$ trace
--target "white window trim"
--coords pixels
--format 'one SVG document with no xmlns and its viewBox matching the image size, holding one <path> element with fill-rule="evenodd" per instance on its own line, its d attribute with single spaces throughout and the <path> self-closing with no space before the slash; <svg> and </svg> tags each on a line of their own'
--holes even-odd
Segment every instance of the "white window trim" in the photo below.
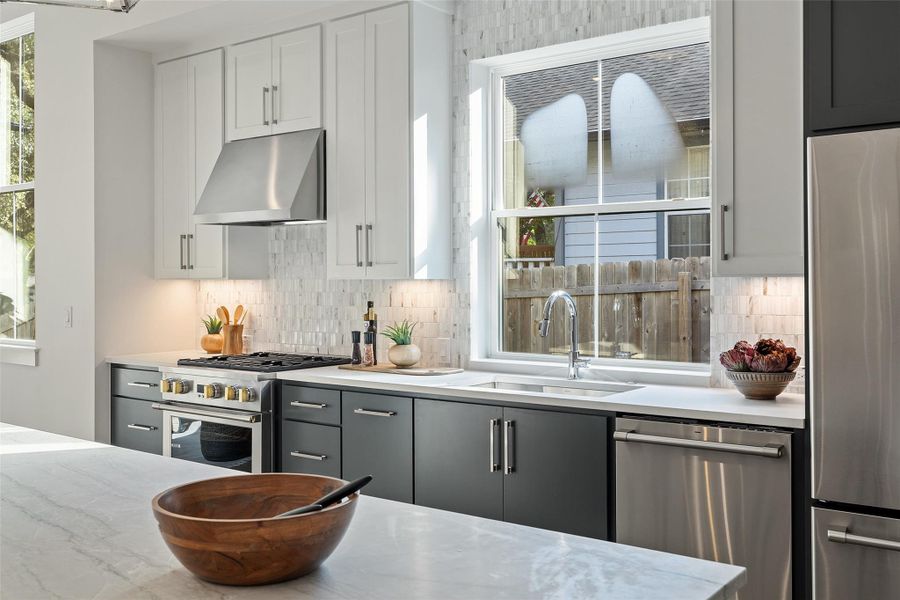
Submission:
<svg viewBox="0 0 900 600">
<path fill-rule="evenodd" d="M 3 22 L 0 28 L 0 43 L 29 34 L 34 32 L 34 12 Z"/>
<path fill-rule="evenodd" d="M 711 199 L 669 200 L 586 206 L 510 209 L 499 208 L 494 203 L 502 197 L 502 161 L 495 160 L 500 144 L 494 143 L 502 138 L 502 120 L 493 118 L 502 104 L 502 77 L 518 73 L 665 49 L 680 46 L 710 42 L 710 18 L 704 17 L 506 55 L 471 61 L 469 65 L 469 118 L 470 228 L 470 286 L 471 292 L 470 367 L 502 370 L 526 369 L 532 374 L 541 367 L 556 369 L 564 366 L 568 358 L 559 356 L 504 352 L 500 350 L 500 314 L 501 308 L 499 262 L 492 259 L 500 240 L 496 225 L 498 218 L 510 216 L 537 216 L 594 215 L 636 212 L 711 210 Z M 712 366 L 708 363 L 688 363 L 646 360 L 638 361 L 608 358 L 591 358 L 591 366 L 602 370 L 604 375 L 635 382 L 707 385 Z"/>
<path fill-rule="evenodd" d="M 37 366 L 37 359 L 39 350 L 35 340 L 2 339 L 0 343 L 0 364 L 9 364 L 25 366 Z M 20 17 L 3 22 L 0 28 L 0 43 L 29 34 L 34 32 L 34 13 L 29 13 Z M 0 186 L 0 193 L 16 192 L 34 190 L 34 181 L 31 182 Z"/>
</svg>

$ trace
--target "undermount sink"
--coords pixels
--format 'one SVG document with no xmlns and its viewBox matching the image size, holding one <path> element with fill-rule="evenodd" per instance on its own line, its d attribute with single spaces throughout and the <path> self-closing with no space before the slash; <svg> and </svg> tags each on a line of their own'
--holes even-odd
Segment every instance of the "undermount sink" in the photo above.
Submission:
<svg viewBox="0 0 900 600">
<path fill-rule="evenodd" d="M 580 385 L 565 385 L 557 381 L 535 382 L 529 382 L 496 380 L 470 386 L 473 387 L 510 391 L 519 391 L 559 395 L 567 395 L 596 398 L 605 397 L 637 388 L 631 385 L 585 382 Z"/>
</svg>

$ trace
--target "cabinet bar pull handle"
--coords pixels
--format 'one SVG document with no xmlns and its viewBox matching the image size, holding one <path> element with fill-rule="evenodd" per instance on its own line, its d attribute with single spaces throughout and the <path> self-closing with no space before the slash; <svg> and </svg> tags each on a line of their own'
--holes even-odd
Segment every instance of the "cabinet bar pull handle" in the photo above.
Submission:
<svg viewBox="0 0 900 600">
<path fill-rule="evenodd" d="M 192 260 L 191 243 L 194 238 L 193 234 L 187 234 L 187 257 L 188 269 L 193 270 L 195 265 L 192 264 Z"/>
<path fill-rule="evenodd" d="M 185 256 L 185 250 L 184 248 L 186 239 L 186 235 L 182 234 L 180 236 L 180 267 L 182 270 L 186 269 Z"/>
<path fill-rule="evenodd" d="M 273 125 L 278 123 L 278 120 L 276 116 L 276 111 L 275 106 L 276 100 L 276 96 L 278 89 L 278 85 L 273 85 L 272 88 L 271 109 L 272 117 L 272 123 Z"/>
<path fill-rule="evenodd" d="M 149 388 L 158 387 L 158 383 L 136 382 L 127 382 L 126 386 L 145 388 Z"/>
<path fill-rule="evenodd" d="M 267 96 L 269 92 L 269 88 L 267 86 L 263 86 L 262 105 L 263 121 L 263 125 L 269 125 L 269 121 L 267 117 Z"/>
<path fill-rule="evenodd" d="M 830 542 L 851 544 L 893 551 L 900 551 L 900 541 L 896 541 L 853 534 L 849 532 L 847 528 L 827 529 L 827 538 Z"/>
<path fill-rule="evenodd" d="M 489 438 L 490 450 L 489 454 L 490 458 L 489 469 L 490 472 L 496 472 L 501 469 L 501 465 L 496 461 L 495 452 L 496 445 L 495 432 L 499 427 L 500 423 L 500 419 L 490 419 L 490 433 Z"/>
<path fill-rule="evenodd" d="M 354 414 L 373 416 L 384 417 L 392 417 L 398 414 L 394 411 L 383 411 L 371 410 L 362 408 L 358 408 L 353 410 Z"/>
<path fill-rule="evenodd" d="M 132 429 L 143 431 L 148 431 L 146 432 L 157 430 L 158 428 L 154 426 L 150 426 L 141 424 L 135 424 L 127 424 L 127 428 Z"/>
<path fill-rule="evenodd" d="M 327 455 L 313 454 L 296 451 L 291 451 L 290 454 L 293 457 L 314 460 L 319 461 L 323 461 L 327 459 Z"/>
<path fill-rule="evenodd" d="M 289 406 L 304 408 L 319 409 L 323 409 L 327 407 L 327 403 L 311 403 L 296 401 L 291 401 Z"/>
<path fill-rule="evenodd" d="M 514 421 L 506 420 L 504 423 L 504 441 L 503 454 L 504 474 L 511 474 L 514 470 L 514 466 L 513 462 L 514 458 L 512 448 Z"/>
<path fill-rule="evenodd" d="M 720 451 L 742 454 L 773 458 L 783 457 L 784 449 L 782 445 L 755 446 L 751 445 L 712 441 L 677 438 L 637 433 L 632 431 L 615 431 L 613 437 L 615 441 L 626 442 L 639 442 L 701 450 Z"/>
<path fill-rule="evenodd" d="M 730 208 L 724 204 L 720 206 L 720 225 L 719 234 L 720 240 L 721 260 L 729 260 L 729 255 L 726 249 L 726 214 Z"/>
<path fill-rule="evenodd" d="M 371 246 L 370 238 L 370 234 L 373 230 L 373 224 L 366 224 L 366 234 L 365 238 L 366 256 L 366 266 L 370 267 L 373 266 Z"/>
<path fill-rule="evenodd" d="M 363 265 L 360 252 L 360 235 L 364 227 L 360 224 L 356 224 L 356 257 L 357 267 L 362 267 Z"/>
</svg>

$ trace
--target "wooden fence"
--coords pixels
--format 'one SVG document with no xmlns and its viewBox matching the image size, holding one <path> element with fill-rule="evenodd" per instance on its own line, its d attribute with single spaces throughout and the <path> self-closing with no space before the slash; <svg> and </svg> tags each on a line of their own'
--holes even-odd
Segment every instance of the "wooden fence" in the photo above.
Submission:
<svg viewBox="0 0 900 600">
<path fill-rule="evenodd" d="M 504 268 L 503 311 L 504 324 L 503 350 L 511 352 L 542 353 L 566 353 L 569 348 L 568 312 L 562 304 L 555 306 L 549 334 L 544 339 L 537 334 L 537 326 L 546 297 L 556 289 L 566 289 L 575 299 L 578 315 L 580 351 L 586 355 L 593 355 L 596 346 L 599 356 L 689 362 L 709 362 L 710 261 L 709 257 L 683 259 L 665 259 L 599 264 L 599 301 L 595 306 L 596 275 L 594 265 L 550 266 L 535 268 Z M 595 309 L 599 318 L 599 336 L 595 338 Z"/>
</svg>

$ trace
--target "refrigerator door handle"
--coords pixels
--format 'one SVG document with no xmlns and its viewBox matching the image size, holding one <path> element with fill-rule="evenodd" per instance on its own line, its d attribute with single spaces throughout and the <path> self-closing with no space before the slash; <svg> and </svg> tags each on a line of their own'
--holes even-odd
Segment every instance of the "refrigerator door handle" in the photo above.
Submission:
<svg viewBox="0 0 900 600">
<path fill-rule="evenodd" d="M 827 539 L 831 542 L 856 545 L 895 551 L 900 551 L 900 541 L 891 540 L 859 535 L 850 533 L 847 528 L 829 529 L 827 531 Z"/>
</svg>

